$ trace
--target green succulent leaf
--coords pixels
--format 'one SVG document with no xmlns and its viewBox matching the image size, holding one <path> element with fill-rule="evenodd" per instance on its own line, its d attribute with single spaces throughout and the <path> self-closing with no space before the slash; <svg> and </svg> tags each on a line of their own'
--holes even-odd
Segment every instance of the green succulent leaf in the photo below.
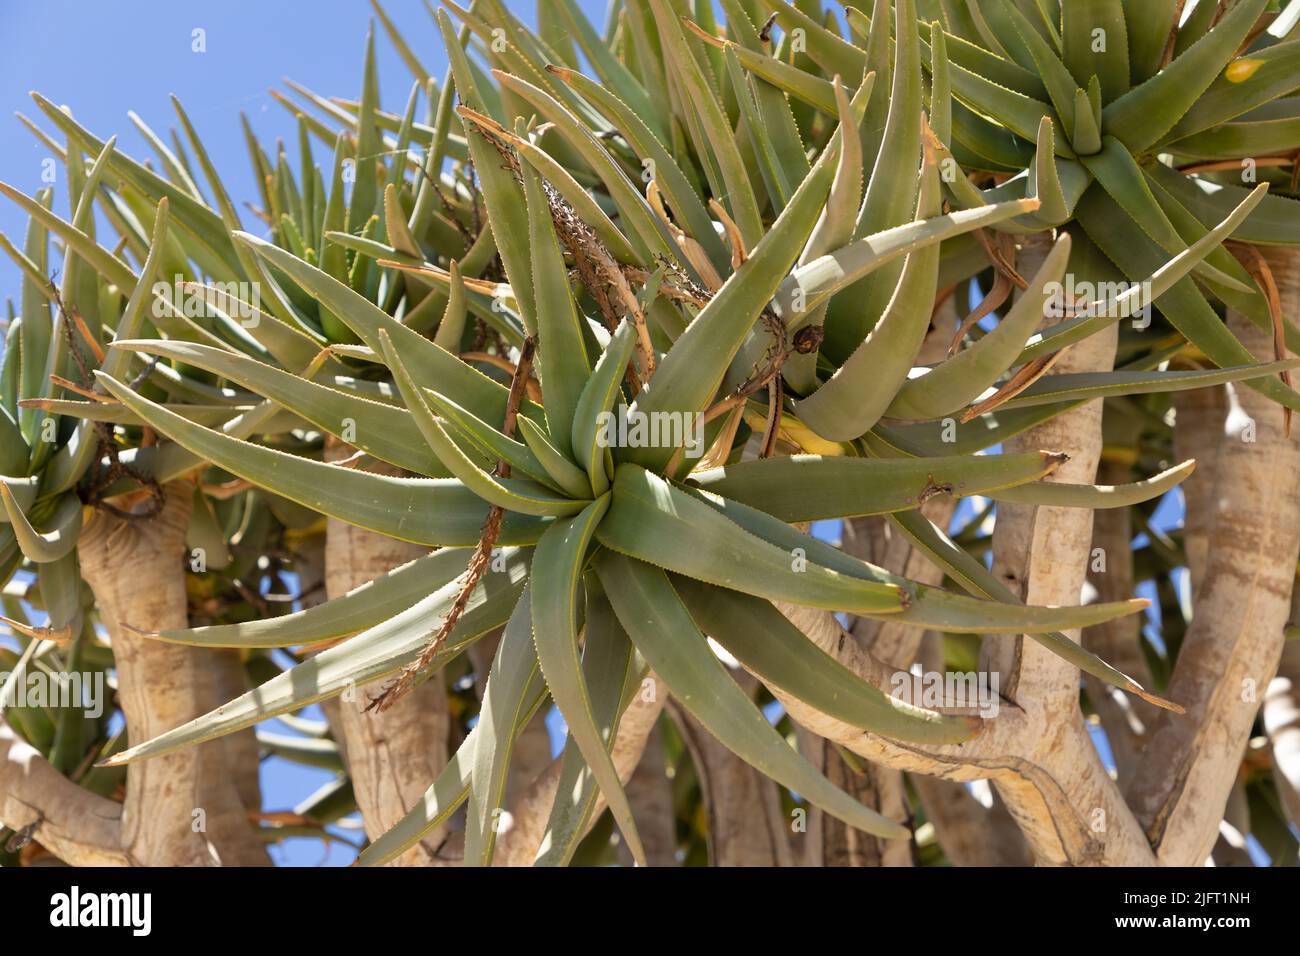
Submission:
<svg viewBox="0 0 1300 956">
<path fill-rule="evenodd" d="M 582 673 L 578 650 L 579 630 L 578 600 L 580 580 L 593 536 L 609 506 L 610 498 L 604 495 L 576 517 L 555 523 L 538 543 L 533 581 L 535 585 L 532 625 L 538 658 L 552 696 L 569 728 L 570 733 L 601 790 L 637 864 L 645 866 L 645 856 L 618 772 L 607 749 L 613 744 L 602 735 L 594 710 L 590 690 Z"/>
<path fill-rule="evenodd" d="M 856 802 L 826 780 L 779 735 L 716 659 L 699 629 L 662 570 L 607 551 L 597 555 L 597 569 L 620 621 L 656 673 L 665 681 L 677 700 L 727 747 L 756 769 L 795 791 L 830 814 L 856 828 L 886 838 L 904 838 L 908 830 Z"/>
</svg>

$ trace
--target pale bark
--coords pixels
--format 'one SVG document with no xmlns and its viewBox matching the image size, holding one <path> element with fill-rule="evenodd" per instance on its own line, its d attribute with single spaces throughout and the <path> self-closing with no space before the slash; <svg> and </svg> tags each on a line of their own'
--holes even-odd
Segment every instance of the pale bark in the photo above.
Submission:
<svg viewBox="0 0 1300 956">
<path fill-rule="evenodd" d="M 869 762 L 856 771 L 848 766 L 834 744 L 803 732 L 799 736 L 800 749 L 830 780 L 868 807 L 896 822 L 910 826 L 912 817 L 902 771 Z M 813 807 L 809 811 L 808 838 L 802 860 L 805 866 L 912 866 L 914 850 L 910 842 L 881 840 L 853 828 Z M 939 585 L 944 575 L 895 526 L 883 518 L 874 516 L 844 521 L 841 546 L 845 552 L 925 585 Z M 897 669 L 909 669 L 927 632 L 915 626 L 861 617 L 852 620 L 851 635 L 875 657 Z M 956 499 L 943 495 L 926 502 L 920 510 L 927 519 L 946 529 L 955 509 Z M 953 329 L 939 324 L 927 338 L 926 349 L 936 353 L 931 359 L 938 361 L 951 338 Z M 942 670 L 941 658 L 928 669 Z"/>
<path fill-rule="evenodd" d="M 762 866 L 788 866 L 792 864 L 790 819 L 783 814 L 777 785 L 726 748 L 688 712 L 674 701 L 670 705 L 670 711 L 691 757 L 699 784 L 706 820 L 709 865 L 720 867 Z M 752 691 L 755 681 L 742 674 L 742 684 Z"/>
<path fill-rule="evenodd" d="M 1262 697 L 1276 670 L 1290 609 L 1297 553 L 1300 548 L 1300 440 L 1285 436 L 1281 407 L 1244 386 L 1234 390 L 1235 404 L 1223 436 L 1213 496 L 1215 509 L 1203 585 L 1195 599 L 1193 620 L 1181 647 L 1168 694 L 1187 708 L 1186 716 L 1160 715 L 1127 795 L 1162 863 L 1193 866 L 1205 860 L 1216 840 L 1220 821 Z M 1295 315 L 1300 305 L 1300 275 L 1284 270 L 1294 253 L 1269 253 L 1279 283 L 1285 314 Z M 1244 319 L 1230 313 L 1229 327 L 1253 353 L 1265 359 L 1271 355 L 1271 337 Z"/>
<path fill-rule="evenodd" d="M 992 792 L 992 805 L 986 808 L 963 784 L 918 773 L 910 778 L 928 818 L 934 826 L 936 838 L 948 859 L 955 866 L 964 867 L 977 866 L 1010 867 L 1030 866 L 1033 862 L 1024 839 L 1001 798 Z"/>
<path fill-rule="evenodd" d="M 214 673 L 221 669 L 222 653 L 156 641 L 123 626 L 145 631 L 185 628 L 188 624 L 184 556 L 192 486 L 178 481 L 165 488 L 165 505 L 157 515 L 126 520 L 100 510 L 87 522 L 78 541 L 82 573 L 95 594 L 99 615 L 111 637 L 118 680 L 118 695 L 132 743 L 141 743 L 223 704 Z M 119 842 L 130 862 L 147 865 L 267 865 L 270 860 L 247 815 L 261 807 L 244 804 L 226 742 L 214 741 L 130 765 Z"/>
<path fill-rule="evenodd" d="M 387 710 L 367 709 L 371 695 L 379 693 L 381 681 L 362 687 L 327 711 L 351 779 L 367 835 L 373 840 L 394 826 L 420 799 L 447 763 L 450 722 L 445 686 L 439 674 L 398 699 Z M 325 553 L 325 585 L 328 599 L 336 598 L 427 552 L 428 550 L 329 518 L 327 525 Z M 446 835 L 446 826 L 435 829 L 390 865 L 431 865 L 439 862 L 438 849 Z M 331 460 L 347 457 L 349 449 L 332 442 L 326 453 Z M 431 634 L 438 622 L 429 620 Z"/>
<path fill-rule="evenodd" d="M 796 841 L 796 848 L 801 849 L 800 865 L 808 867 L 901 867 L 913 865 L 913 844 L 911 840 L 883 840 L 855 828 L 811 806 L 808 810 L 808 829 L 803 841 Z M 889 767 L 866 762 L 858 770 L 849 766 L 834 744 L 799 728 L 798 734 L 800 749 L 818 771 L 834 784 L 860 803 L 887 818 L 910 828 L 913 820 L 902 771 Z"/>
<path fill-rule="evenodd" d="M 1151 850 L 1092 745 L 1078 707 L 1079 670 L 1024 637 L 996 636 L 986 639 L 984 668 L 1000 672 L 1002 695 L 1010 701 L 974 740 L 956 746 L 928 747 L 901 744 L 861 732 L 772 689 L 796 721 L 868 759 L 898 769 L 963 781 L 987 778 L 994 783 L 1027 840 L 1036 862 L 1058 864 L 1150 864 Z M 1030 604 L 1075 605 L 1080 598 L 1091 544 L 1092 514 L 1086 509 L 999 505 L 994 542 L 994 568 L 1008 586 Z M 1091 484 L 1101 452 L 1100 403 L 1094 400 L 1027 432 L 1008 444 L 1017 449 L 1064 451 L 1070 455 L 1051 480 Z M 855 644 L 830 614 L 784 604 L 781 609 L 817 645 L 877 687 L 888 688 L 892 666 Z M 1117 332 L 1115 326 L 1074 346 L 1057 362 L 1057 372 L 1112 368 Z"/>
<path fill-rule="evenodd" d="M 17 832 L 37 823 L 31 832 L 34 839 L 60 859 L 73 866 L 125 866 L 133 862 L 120 844 L 122 805 L 81 788 L 58 772 L 38 751 L 20 738 L 5 721 L 0 720 L 0 823 Z"/>
<path fill-rule="evenodd" d="M 872 761 L 913 773 L 926 773 L 957 781 L 993 780 L 1022 830 L 1038 863 L 1097 865 L 1148 865 L 1154 860 L 1145 838 L 1097 756 L 1075 705 L 1073 719 L 1048 721 L 1040 703 L 1003 703 L 996 718 L 985 722 L 981 734 L 963 744 L 938 746 L 904 744 L 868 733 L 826 715 L 769 685 L 793 719 L 812 731 Z M 782 603 L 779 608 L 812 642 L 867 681 L 888 692 L 893 669 L 862 650 L 828 613 Z"/>
<path fill-rule="evenodd" d="M 914 773 L 910 778 L 925 813 L 934 826 L 936 838 L 950 861 L 957 866 L 1030 866 L 1032 861 L 1028 845 L 997 791 L 986 780 L 962 783 Z M 925 669 L 935 671 L 943 667 L 942 636 L 931 631 L 923 639 L 919 659 Z M 985 796 L 978 800 L 972 791 L 977 786 Z"/>
</svg>

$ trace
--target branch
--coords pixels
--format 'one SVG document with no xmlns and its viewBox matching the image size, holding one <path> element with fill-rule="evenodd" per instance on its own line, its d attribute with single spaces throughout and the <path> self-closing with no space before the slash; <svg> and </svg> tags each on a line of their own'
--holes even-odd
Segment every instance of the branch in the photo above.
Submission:
<svg viewBox="0 0 1300 956">
<path fill-rule="evenodd" d="M 120 845 L 122 805 L 83 789 L 61 774 L 34 748 L 21 739 L 4 720 L 0 720 L 0 823 L 18 832 L 31 826 L 30 835 L 64 862 L 74 866 L 127 866 L 132 862 Z"/>
<path fill-rule="evenodd" d="M 1085 865 L 1149 865 L 1154 861 L 1148 844 L 1097 755 L 1077 707 L 1047 724 L 1042 708 L 1026 709 L 1016 703 L 1004 703 L 995 719 L 986 722 L 980 736 L 961 744 L 931 747 L 897 742 L 860 730 L 808 706 L 772 685 L 767 685 L 794 720 L 812 732 L 837 743 L 867 759 L 893 768 L 959 781 L 990 779 L 997 785 L 1039 863 Z M 868 682 L 887 691 L 893 669 L 866 653 L 828 612 L 779 603 L 775 605 L 820 648 Z"/>
</svg>

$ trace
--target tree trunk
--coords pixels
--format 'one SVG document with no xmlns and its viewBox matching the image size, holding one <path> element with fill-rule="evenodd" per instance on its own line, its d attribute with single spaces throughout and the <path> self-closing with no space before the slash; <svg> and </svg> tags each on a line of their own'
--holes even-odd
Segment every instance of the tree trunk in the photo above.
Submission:
<svg viewBox="0 0 1300 956">
<path fill-rule="evenodd" d="M 165 487 L 165 503 L 158 515 L 127 520 L 99 510 L 84 527 L 78 544 L 82 574 L 93 590 L 102 621 L 112 638 L 120 700 L 132 744 L 151 739 L 224 703 L 219 684 L 228 684 L 229 653 L 160 642 L 136 632 L 188 627 L 184 556 L 193 485 L 175 482 Z M 248 816 L 261 804 L 247 805 L 240 796 L 253 798 L 240 769 L 229 761 L 247 741 L 212 741 L 129 766 L 119 842 L 130 862 L 143 865 L 268 865 L 268 856 Z M 136 502 L 137 514 L 147 506 L 148 499 Z"/>
<path fill-rule="evenodd" d="M 447 763 L 450 720 L 443 676 L 436 675 L 397 700 L 387 711 L 367 710 L 371 692 L 378 693 L 378 682 L 345 695 L 328 713 L 335 726 L 335 734 L 349 772 L 367 835 L 372 841 L 395 825 L 420 799 Z M 426 554 L 428 550 L 329 518 L 327 525 L 325 555 L 325 584 L 327 597 L 332 600 L 400 565 Z M 396 866 L 429 865 L 438 862 L 438 849 L 446 837 L 446 828 L 440 826 L 392 863 Z M 351 453 L 347 447 L 331 440 L 327 449 L 327 460 L 339 460 Z M 429 625 L 431 634 L 439 622 L 431 619 Z"/>
</svg>

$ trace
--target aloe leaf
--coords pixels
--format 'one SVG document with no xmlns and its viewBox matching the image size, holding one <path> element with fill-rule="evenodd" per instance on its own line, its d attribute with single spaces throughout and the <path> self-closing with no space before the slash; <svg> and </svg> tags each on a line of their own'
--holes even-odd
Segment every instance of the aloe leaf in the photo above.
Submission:
<svg viewBox="0 0 1300 956">
<path fill-rule="evenodd" d="M 619 395 L 619 386 L 625 374 L 635 346 L 635 329 L 625 318 L 614 333 L 590 376 L 584 383 L 576 405 L 571 428 L 571 447 L 574 457 L 585 471 L 594 495 L 602 495 L 609 485 L 605 461 L 608 444 L 602 441 L 604 430 L 601 426 L 601 416 L 610 414 Z"/>
<path fill-rule="evenodd" d="M 111 252 L 98 245 L 92 237 L 56 215 L 40 203 L 7 184 L 0 181 L 0 193 L 9 198 L 34 220 L 60 237 L 73 249 L 75 253 L 99 272 L 104 278 L 128 295 L 135 287 L 138 278 L 128 265 Z"/>
<path fill-rule="evenodd" d="M 772 307 L 792 331 L 803 326 L 814 308 L 858 279 L 887 263 L 934 243 L 938 243 L 1037 210 L 1040 204 L 1037 199 L 1029 198 L 988 205 L 975 209 L 959 210 L 925 220 L 907 223 L 864 238 L 798 267 L 791 275 L 783 279 L 773 297 Z"/>
<path fill-rule="evenodd" d="M 1014 605 L 1020 603 L 1015 595 L 980 562 L 954 543 L 939 528 L 917 511 L 894 514 L 890 520 L 928 557 L 941 567 L 968 593 L 987 596 Z M 1183 708 L 1146 691 L 1141 685 L 1058 631 L 1027 632 L 1030 637 L 1061 658 L 1106 683 L 1139 696 L 1156 705 L 1182 714 Z M 1147 602 L 1136 602 L 1142 607 Z"/>
<path fill-rule="evenodd" d="M 1158 497 L 1175 487 L 1192 474 L 1196 464 L 1194 458 L 1144 480 L 1120 485 L 1091 485 L 1043 481 L 995 490 L 988 494 L 994 500 L 1055 507 L 1075 507 L 1095 509 L 1132 506 Z"/>
<path fill-rule="evenodd" d="M 640 265 L 644 264 L 640 257 L 600 205 L 574 177 L 557 161 L 525 137 L 516 136 L 512 141 L 517 153 L 571 205 L 577 215 L 596 235 L 616 261 Z"/>
<path fill-rule="evenodd" d="M 838 34 L 828 29 L 819 21 L 786 0 L 778 0 L 772 7 L 782 28 L 787 31 L 802 29 L 808 55 L 829 75 L 839 74 L 849 83 L 855 86 L 862 76 L 866 66 L 866 56 L 864 52 L 841 38 Z"/>
<path fill-rule="evenodd" d="M 570 494 L 572 490 L 557 482 L 550 476 L 547 466 L 527 445 L 506 436 L 498 429 L 474 415 L 450 399 L 431 389 L 423 389 L 423 396 L 436 412 L 454 431 L 465 436 L 472 446 L 478 448 L 492 460 L 504 460 L 513 470 L 517 469 L 534 480 Z M 518 418 L 516 423 L 521 432 L 527 428 L 537 428 L 530 419 Z M 586 485 L 578 485 L 580 491 Z"/>
<path fill-rule="evenodd" d="M 675 259 L 679 253 L 670 243 L 664 226 L 657 220 L 645 199 L 584 123 L 546 91 L 517 77 L 496 70 L 493 75 L 507 89 L 532 105 L 544 117 L 555 125 L 555 129 L 592 168 L 604 184 L 620 214 L 625 234 L 645 261 L 653 261 L 656 255 L 665 255 Z"/>
<path fill-rule="evenodd" d="M 642 671 L 632 645 L 593 575 L 588 574 L 584 586 L 588 597 L 584 631 L 583 677 L 591 691 L 593 716 L 608 749 L 613 746 L 622 716 L 635 691 L 639 688 Z M 586 763 L 576 742 L 570 737 L 561 756 L 560 776 L 555 798 L 534 866 L 560 866 L 569 864 L 589 826 L 599 792 L 595 775 Z"/>
<path fill-rule="evenodd" d="M 1204 225 L 1222 220 L 1229 215 L 1265 183 L 1250 190 L 1237 185 L 1212 182 L 1198 177 L 1188 176 L 1160 164 L 1153 164 L 1145 170 L 1162 187 L 1199 218 Z M 1300 243 L 1300 201 L 1285 196 L 1269 194 L 1265 196 L 1232 233 L 1233 238 L 1252 243 L 1286 245 Z"/>
<path fill-rule="evenodd" d="M 758 315 L 765 308 L 794 261 L 812 229 L 831 183 L 834 157 L 827 150 L 802 184 L 793 199 L 746 260 L 682 333 L 659 364 L 651 385 L 639 395 L 633 407 L 639 413 L 700 411 L 718 386 Z M 628 458 L 648 467 L 663 468 L 675 450 L 668 448 L 641 448 L 628 450 Z"/>
<path fill-rule="evenodd" d="M 467 122 L 465 128 L 469 150 L 486 202 L 489 222 L 508 277 L 516 290 L 522 318 L 528 335 L 536 332 L 536 313 L 532 298 L 532 282 L 530 256 L 528 246 L 528 224 L 522 189 L 510 170 L 503 168 L 500 155 L 483 134 Z M 457 93 L 462 103 L 477 111 L 491 115 L 500 113 L 499 105 L 491 103 L 475 78 L 471 64 L 455 34 L 446 11 L 438 10 L 436 16 L 455 79 Z M 496 114 L 499 122 L 505 118 Z"/>
<path fill-rule="evenodd" d="M 1065 320 L 1045 331 L 1042 336 L 1029 343 L 1012 365 L 1019 365 L 1081 340 L 1114 322 L 1133 315 L 1146 308 L 1188 273 L 1196 260 L 1213 252 L 1268 197 L 1268 184 L 1260 184 L 1243 198 L 1240 203 L 1227 214 L 1226 218 L 1185 250 L 1162 265 L 1147 278 L 1136 285 L 1082 306 L 1083 315 Z M 971 348 L 976 348 L 994 334 L 996 330 Z"/>
<path fill-rule="evenodd" d="M 850 101 L 838 79 L 833 83 L 840 125 L 835 134 L 840 144 L 839 162 L 824 209 L 799 259 L 800 265 L 852 242 L 856 221 L 856 211 L 861 204 L 864 184 L 863 150 L 859 128 L 870 92 L 872 73 Z M 817 350 L 805 355 L 797 352 L 788 357 L 782 369 L 785 379 L 797 391 L 807 394 L 816 388 Z M 817 307 L 816 313 L 807 324 L 821 326 L 827 309 L 824 304 Z"/>
<path fill-rule="evenodd" d="M 677 573 L 750 594 L 824 609 L 896 614 L 907 607 L 900 588 L 895 585 L 863 581 L 799 560 L 799 556 L 772 546 L 737 525 L 682 490 L 635 465 L 621 464 L 616 471 L 610 508 L 596 532 L 598 540 L 608 548 Z"/>
<path fill-rule="evenodd" d="M 533 634 L 539 661 L 552 696 L 606 800 L 636 862 L 644 867 L 645 858 L 622 784 L 596 722 L 590 692 L 582 674 L 578 651 L 578 587 L 591 540 L 609 505 L 609 498 L 605 496 L 592 503 L 577 517 L 555 523 L 542 538 L 537 547 L 533 581 L 537 585 L 533 601 Z"/>
<path fill-rule="evenodd" d="M 1002 407 L 1015 408 L 1057 403 L 1063 401 L 1122 395 L 1174 392 L 1233 382 L 1264 379 L 1300 366 L 1300 357 L 1283 361 L 1204 370 L 1176 371 L 1149 370 L 1076 373 L 1065 373 L 1044 377 L 1004 403 Z"/>
<path fill-rule="evenodd" d="M 232 234 L 243 229 L 237 211 L 225 188 L 214 165 L 177 97 L 173 95 L 170 99 L 216 201 L 224 225 Z M 301 320 L 287 297 L 274 278 L 248 249 L 237 244 L 232 244 L 236 257 L 245 274 L 251 279 L 259 281 L 268 292 L 272 312 L 279 318 L 302 325 Z"/>
<path fill-rule="evenodd" d="M 314 644 L 359 632 L 388 620 L 463 574 L 472 554 L 470 548 L 444 548 L 406 563 L 336 598 L 291 614 L 258 620 L 185 629 L 172 629 L 144 633 L 147 637 L 172 643 L 208 647 L 251 648 L 289 647 Z"/>
<path fill-rule="evenodd" d="M 1139 167 L 1124 147 L 1114 137 L 1104 137 L 1102 151 L 1094 156 L 1082 157 L 1082 161 L 1096 177 L 1099 184 L 1129 219 L 1170 254 L 1176 254 L 1186 250 L 1187 244 L 1157 201 Z M 1246 292 L 1250 289 L 1204 260 L 1194 267 L 1193 272 L 1205 279 L 1240 292 Z"/>
<path fill-rule="evenodd" d="M 590 500 L 588 496 L 593 495 L 593 486 L 585 472 L 555 447 L 541 427 L 526 419 L 519 419 L 518 426 L 526 444 L 556 486 L 578 500 Z"/>
<path fill-rule="evenodd" d="M 1140 4 L 1126 4 L 1124 8 L 1129 49 L 1128 53 L 1131 84 L 1136 85 L 1142 83 L 1156 73 L 1160 67 L 1170 34 L 1182 9 L 1181 0 L 1148 0 Z"/>
<path fill-rule="evenodd" d="M 552 72 L 571 85 L 612 121 L 640 157 L 646 174 L 650 172 L 667 199 L 681 227 L 704 248 L 715 268 L 721 272 L 729 266 L 729 255 L 715 230 L 709 212 L 665 145 L 634 110 L 603 86 L 578 72 L 553 68 Z"/>
<path fill-rule="evenodd" d="M 1269 0 L 1242 0 L 1223 16 L 1208 33 L 1188 49 L 1177 54 L 1169 65 L 1146 81 L 1130 89 L 1103 109 L 1103 131 L 1116 138 L 1131 152 L 1138 153 L 1148 149 L 1166 135 L 1208 89 L 1220 72 L 1231 60 L 1266 6 Z"/>
<path fill-rule="evenodd" d="M 111 757 L 103 765 L 113 766 L 154 757 L 228 734 L 261 721 L 343 693 L 357 694 L 362 686 L 396 673 L 419 657 L 441 618 L 450 610 L 462 586 L 455 579 L 402 612 L 343 643 L 324 650 L 248 692 L 214 710 Z M 506 557 L 506 571 L 487 574 L 474 589 L 457 624 L 425 673 L 433 674 L 480 636 L 506 622 L 523 589 L 531 553 L 516 551 Z M 352 706 L 364 706 L 365 702 L 355 697 L 347 702 Z"/>
<path fill-rule="evenodd" d="M 458 480 L 402 478 L 364 472 L 295 456 L 246 442 L 194 424 L 137 394 L 118 381 L 101 373 L 98 377 L 108 390 L 151 426 L 202 459 L 208 460 L 236 475 L 321 513 L 398 539 L 431 546 L 469 546 L 478 542 L 488 505 Z M 508 513 L 502 522 L 501 544 L 536 544 L 545 526 L 545 521 Z"/>
<path fill-rule="evenodd" d="M 382 354 L 379 338 L 380 329 L 386 330 L 417 385 L 438 389 L 486 421 L 503 418 L 509 389 L 472 368 L 412 329 L 406 327 L 345 284 L 273 245 L 246 233 L 237 233 L 236 240 L 248 245 L 291 278 L 349 326 L 376 354 Z M 542 411 L 525 398 L 519 414 L 540 418 Z"/>
<path fill-rule="evenodd" d="M 952 744 L 971 738 L 978 726 L 964 717 L 943 715 L 912 705 L 869 683 L 825 653 L 767 601 L 674 575 L 670 581 L 698 626 L 766 684 L 777 687 L 827 715 L 862 730 L 915 743 Z"/>
<path fill-rule="evenodd" d="M 451 817 L 468 796 L 471 784 L 472 768 L 480 733 L 476 727 L 471 729 L 437 778 L 412 809 L 387 831 L 372 841 L 361 853 L 357 861 L 360 866 L 380 866 L 393 860 Z M 539 672 L 535 670 L 525 695 L 529 703 L 522 721 L 516 729 L 516 735 L 527 722 L 545 697 L 545 684 Z"/>
<path fill-rule="evenodd" d="M 1032 143 L 1042 117 L 1053 115 L 1052 107 L 1047 103 L 1019 91 L 1005 88 L 954 63 L 950 64 L 952 89 L 956 95 L 970 104 L 975 112 L 988 116 L 996 116 L 1007 129 Z M 1058 147 L 1066 158 L 1073 158 L 1074 153 L 1062 142 Z"/>
<path fill-rule="evenodd" d="M 831 82 L 778 59 L 733 43 L 728 43 L 727 47 L 737 58 L 742 66 L 757 77 L 799 100 L 812 106 L 827 116 L 835 116 L 835 101 Z"/>
<path fill-rule="evenodd" d="M 1186 136 L 1208 130 L 1294 92 L 1300 85 L 1300 41 L 1292 40 L 1245 53 L 1217 75 L 1213 82 L 1180 119 L 1167 136 L 1167 140 L 1175 142 Z"/>
<path fill-rule="evenodd" d="M 939 267 L 939 247 L 936 243 L 908 255 L 893 294 L 875 326 L 829 380 L 809 396 L 794 403 L 794 414 L 821 436 L 836 441 L 851 441 L 866 432 L 880 419 L 906 377 L 929 329 Z M 917 219 L 924 219 L 938 212 L 940 201 L 938 176 L 931 150 L 924 166 Z"/>
<path fill-rule="evenodd" d="M 61 498 L 44 524 L 47 530 L 41 532 L 35 528 L 18 504 L 8 484 L 0 481 L 0 499 L 18 545 L 25 557 L 38 564 L 44 564 L 58 560 L 69 554 L 76 545 L 83 518 L 82 503 L 76 494 L 67 494 Z"/>
<path fill-rule="evenodd" d="M 897 586 L 909 596 L 905 610 L 888 613 L 887 620 L 935 630 L 960 633 L 1034 633 L 1088 626 L 1137 612 L 1150 604 L 1143 599 L 1069 607 L 1044 607 L 975 599 L 911 581 L 871 565 L 802 532 L 756 508 L 699 491 L 687 491 L 697 502 L 717 512 L 759 539 L 788 553 L 796 554 L 810 565 L 817 565 L 860 581 Z M 887 617 L 874 612 L 861 612 L 863 616 L 879 618 Z"/>
<path fill-rule="evenodd" d="M 888 109 L 878 148 L 868 149 L 866 158 L 873 166 L 855 226 L 854 238 L 861 238 L 904 223 L 938 213 L 938 197 L 918 208 L 918 187 L 925 187 L 925 175 L 918 180 L 915 170 L 934 160 L 928 151 L 922 152 L 923 103 L 918 31 L 912 0 L 899 0 L 897 12 L 898 40 L 895 44 Z M 900 280 L 904 264 L 890 262 L 855 285 L 849 294 L 831 303 L 826 322 L 826 353 L 839 361 L 858 348 L 873 328 L 881 324 Z"/>
<path fill-rule="evenodd" d="M 904 838 L 908 830 L 856 802 L 831 784 L 784 740 L 729 675 L 714 654 L 662 570 L 606 551 L 597 555 L 596 566 L 614 609 L 638 649 L 679 700 L 719 741 L 760 772 L 804 796 L 815 805 L 855 828 L 886 838 Z"/>
<path fill-rule="evenodd" d="M 1094 74 L 1098 77 L 1104 99 L 1110 102 L 1130 89 L 1130 69 L 1125 14 L 1121 0 L 1072 0 L 1061 5 L 1061 35 L 1064 59 L 1079 84 L 1084 86 Z"/>
<path fill-rule="evenodd" d="M 609 48 L 596 33 L 587 17 L 573 0 L 561 0 L 556 6 L 560 16 L 605 87 L 627 105 L 633 114 L 642 118 L 655 135 L 662 138 L 665 132 L 664 119 L 655 101 L 635 76 Z"/>
<path fill-rule="evenodd" d="M 1202 294 L 1189 279 L 1183 279 L 1172 286 L 1160 299 L 1159 305 L 1167 320 L 1211 361 L 1222 368 L 1254 362 L 1255 358 L 1227 328 Z M 1089 236 L 1124 273 L 1133 277 L 1152 271 L 1163 259 L 1158 246 L 1141 236 L 1136 236 L 1114 221 L 1107 208 L 1112 205 L 1102 197 L 1101 203 L 1094 200 L 1094 190 L 1090 190 L 1078 206 L 1076 215 Z M 1283 405 L 1300 411 L 1300 395 L 1276 379 L 1261 378 L 1248 381 L 1250 386 Z"/>
<path fill-rule="evenodd" d="M 517 729 L 535 701 L 534 685 L 540 672 L 532 635 L 532 615 L 529 589 L 526 585 L 505 628 L 490 669 L 475 731 L 476 740 L 470 777 L 471 785 L 466 821 L 464 863 L 469 866 L 490 866 L 499 827 L 510 759 Z"/>
<path fill-rule="evenodd" d="M 203 368 L 252 390 L 274 401 L 333 435 L 349 434 L 351 444 L 393 465 L 433 477 L 446 477 L 449 473 L 428 448 L 410 412 L 393 406 L 353 396 L 232 352 L 204 345 L 162 340 L 127 340 L 114 343 L 115 347 L 132 352 L 151 354 Z"/>
<path fill-rule="evenodd" d="M 1027 288 L 993 330 L 973 344 L 921 375 L 908 379 L 898 390 L 885 413 L 888 418 L 909 420 L 937 419 L 956 412 L 985 391 L 1008 369 L 1015 364 L 1026 342 L 1040 323 L 1068 264 L 1071 247 L 1070 234 L 1062 232 Z"/>
<path fill-rule="evenodd" d="M 429 407 L 423 393 L 412 380 L 385 331 L 380 331 L 380 337 L 383 354 L 422 435 L 444 466 L 467 488 L 486 501 L 508 511 L 537 516 L 563 516 L 575 514 L 585 506 L 586 502 L 549 495 L 547 489 L 527 481 L 499 478 L 484 471 L 455 443 Z"/>
<path fill-rule="evenodd" d="M 454 258 L 449 265 L 450 285 L 447 300 L 447 304 L 435 335 L 435 344 L 454 355 L 459 353 L 468 318 L 467 294 L 459 264 Z"/>
<path fill-rule="evenodd" d="M 302 766 L 308 766 L 342 773 L 344 767 L 338 744 L 331 740 L 275 733 L 259 729 L 255 732 L 257 745 L 267 755 L 281 758 Z"/>
<path fill-rule="evenodd" d="M 212 256 L 219 260 L 228 271 L 237 272 L 239 264 L 230 241 L 230 236 L 221 219 L 216 213 L 187 193 L 185 189 L 169 182 L 119 151 L 113 151 L 108 167 L 155 203 L 165 197 L 171 205 L 178 225 Z M 57 105 L 34 91 L 31 96 L 49 119 L 64 133 L 92 154 L 99 155 L 106 143 L 94 136 Z M 100 264 L 95 264 L 96 269 L 125 291 L 131 288 L 132 282 L 123 283 L 103 272 Z"/>
<path fill-rule="evenodd" d="M 884 513 L 918 507 L 930 496 L 943 493 L 963 497 L 1032 482 L 1054 471 L 1062 457 L 1048 451 L 1016 454 L 905 459 L 880 459 L 802 455 L 745 461 L 691 474 L 689 482 L 705 491 L 749 505 L 789 523 Z"/>
<path fill-rule="evenodd" d="M 715 196 L 724 197 L 748 249 L 756 245 L 764 232 L 758 205 L 731 126 L 718 101 L 717 94 L 689 49 L 676 11 L 664 0 L 649 0 L 649 6 L 657 25 L 666 61 L 691 104 L 690 129 L 698 153 L 711 158 L 717 165 L 721 181 L 715 185 Z"/>
<path fill-rule="evenodd" d="M 546 396 L 544 411 L 549 433 L 560 451 L 571 456 L 570 433 L 580 393 L 591 369 L 578 313 L 574 303 L 567 271 L 552 221 L 550 205 L 538 173 L 529 166 L 522 171 L 526 196 L 538 334 L 538 375 Z"/>
<path fill-rule="evenodd" d="M 1089 78 L 1076 78 L 1055 49 L 1034 27 L 1028 17 L 1009 0 L 996 0 L 1005 7 L 1010 20 L 1024 42 L 1027 51 L 1032 58 L 1038 75 L 1044 88 L 1066 132 L 1074 129 L 1075 90 Z M 1089 35 L 1085 40 L 1091 42 Z"/>
</svg>

